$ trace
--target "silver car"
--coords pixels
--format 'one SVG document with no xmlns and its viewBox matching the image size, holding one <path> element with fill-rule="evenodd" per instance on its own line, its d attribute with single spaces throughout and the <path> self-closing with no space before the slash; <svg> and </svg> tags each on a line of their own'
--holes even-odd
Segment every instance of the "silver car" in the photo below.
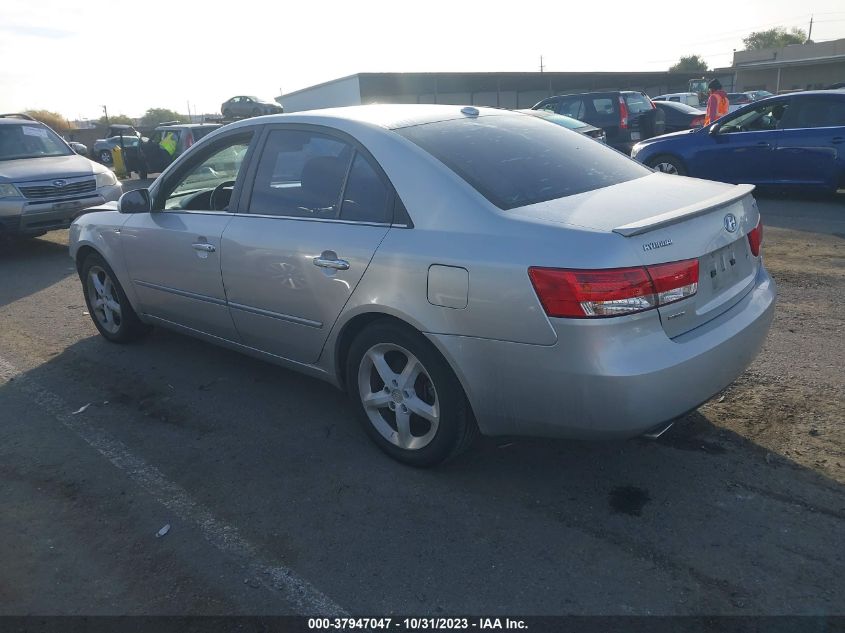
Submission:
<svg viewBox="0 0 845 633">
<path fill-rule="evenodd" d="M 71 226 L 70 246 L 95 326 L 109 341 L 124 342 L 140 337 L 151 324 L 170 328 L 321 378 L 349 392 L 355 410 L 371 438 L 392 457 L 414 465 L 433 465 L 464 450 L 478 433 L 614 439 L 656 433 L 730 384 L 757 355 L 771 323 L 776 289 L 760 258 L 762 226 L 751 188 L 658 174 L 593 140 L 535 118 L 502 110 L 455 106 L 377 105 L 274 116 L 227 125 L 198 142 L 146 189 L 125 193 L 116 207 L 84 215 Z"/>
<path fill-rule="evenodd" d="M 122 187 L 111 170 L 75 153 L 69 145 L 47 126 L 22 115 L 0 115 L 0 235 L 32 237 L 43 234 L 50 230 L 66 228 L 86 208 L 117 200 L 122 192 Z"/>
</svg>

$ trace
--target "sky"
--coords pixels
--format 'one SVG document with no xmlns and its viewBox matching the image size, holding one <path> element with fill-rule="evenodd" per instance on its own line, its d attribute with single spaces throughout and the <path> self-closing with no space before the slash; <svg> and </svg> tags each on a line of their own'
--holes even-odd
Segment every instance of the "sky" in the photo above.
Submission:
<svg viewBox="0 0 845 633">
<path fill-rule="evenodd" d="M 161 107 L 183 112 L 215 113 L 230 96 L 248 94 L 271 100 L 280 94 L 360 72 L 538 71 L 542 54 L 546 71 L 664 71 L 684 54 L 701 54 L 712 68 L 731 65 L 733 49 L 742 50 L 742 38 L 752 31 L 781 26 L 807 28 L 814 14 L 813 41 L 845 38 L 845 4 L 840 0 L 748 0 L 726 3 L 696 3 L 686 16 L 680 12 L 686 3 L 638 3 L 609 0 L 575 9 L 565 2 L 533 3 L 428 0 L 424 2 L 357 0 L 221 3 L 176 0 L 133 2 L 111 0 L 1 0 L 0 5 L 0 112 L 42 109 L 57 111 L 70 119 L 99 118 L 104 104 L 110 113 L 140 117 L 148 108 Z"/>
</svg>

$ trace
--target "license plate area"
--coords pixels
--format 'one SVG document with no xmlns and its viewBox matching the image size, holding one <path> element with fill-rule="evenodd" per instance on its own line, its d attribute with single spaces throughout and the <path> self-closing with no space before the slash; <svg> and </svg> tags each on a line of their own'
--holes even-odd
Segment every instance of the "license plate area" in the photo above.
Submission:
<svg viewBox="0 0 845 633">
<path fill-rule="evenodd" d="M 63 212 L 70 212 L 82 209 L 84 207 L 84 203 L 81 201 L 68 201 L 66 202 L 62 202 L 54 203 L 52 207 L 52 211 Z"/>
<path fill-rule="evenodd" d="M 709 283 L 712 295 L 716 295 L 735 284 L 744 277 L 747 271 L 745 264 L 746 255 L 740 251 L 738 241 L 721 248 L 703 257 L 701 261 L 700 283 Z"/>
</svg>

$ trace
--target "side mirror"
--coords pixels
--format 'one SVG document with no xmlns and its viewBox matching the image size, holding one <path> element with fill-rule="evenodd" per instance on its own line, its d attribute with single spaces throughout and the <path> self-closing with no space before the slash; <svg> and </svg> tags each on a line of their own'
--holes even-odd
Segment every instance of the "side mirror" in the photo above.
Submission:
<svg viewBox="0 0 845 633">
<path fill-rule="evenodd" d="M 120 213 L 141 213 L 150 212 L 152 207 L 150 194 L 148 189 L 144 188 L 126 192 L 120 198 L 118 204 L 118 209 Z"/>
<path fill-rule="evenodd" d="M 69 142 L 70 146 L 76 154 L 84 156 L 88 156 L 88 148 L 84 144 L 77 142 Z"/>
<path fill-rule="evenodd" d="M 716 123 L 712 125 L 708 131 L 708 134 L 712 136 L 716 135 L 720 132 L 721 128 L 721 124 L 717 123 Z"/>
</svg>

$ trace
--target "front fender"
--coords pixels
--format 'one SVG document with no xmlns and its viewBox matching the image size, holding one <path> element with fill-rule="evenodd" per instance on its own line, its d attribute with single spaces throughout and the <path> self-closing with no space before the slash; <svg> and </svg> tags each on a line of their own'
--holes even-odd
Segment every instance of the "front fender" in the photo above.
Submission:
<svg viewBox="0 0 845 633">
<path fill-rule="evenodd" d="M 114 273 L 132 307 L 138 312 L 138 302 L 125 261 L 122 250 L 120 230 L 130 217 L 111 209 L 104 209 L 89 212 L 75 220 L 69 230 L 69 251 L 71 258 L 75 261 L 78 271 L 81 267 L 82 261 L 88 249 L 95 251 L 104 259 Z"/>
</svg>

